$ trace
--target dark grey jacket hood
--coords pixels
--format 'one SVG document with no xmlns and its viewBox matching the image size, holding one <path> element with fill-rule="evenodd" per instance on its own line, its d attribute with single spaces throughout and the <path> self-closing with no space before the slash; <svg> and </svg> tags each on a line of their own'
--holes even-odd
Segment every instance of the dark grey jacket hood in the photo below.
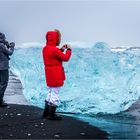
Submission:
<svg viewBox="0 0 140 140">
<path fill-rule="evenodd" d="M 6 39 L 5 34 L 4 34 L 0 32 L 0 41 L 2 44 L 5 40 Z"/>
</svg>

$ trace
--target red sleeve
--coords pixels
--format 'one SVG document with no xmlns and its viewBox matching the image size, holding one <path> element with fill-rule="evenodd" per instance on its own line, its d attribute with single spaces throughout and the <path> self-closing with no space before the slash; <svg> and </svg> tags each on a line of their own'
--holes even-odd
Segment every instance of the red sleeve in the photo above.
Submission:
<svg viewBox="0 0 140 140">
<path fill-rule="evenodd" d="M 59 49 L 57 48 L 55 52 L 55 56 L 59 59 L 63 61 L 68 61 L 70 59 L 71 55 L 71 50 L 67 50 L 65 54 Z"/>
</svg>

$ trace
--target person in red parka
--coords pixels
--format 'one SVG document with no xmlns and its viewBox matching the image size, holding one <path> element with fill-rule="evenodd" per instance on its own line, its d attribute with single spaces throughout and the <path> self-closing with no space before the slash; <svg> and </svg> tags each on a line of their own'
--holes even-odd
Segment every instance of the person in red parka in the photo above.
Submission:
<svg viewBox="0 0 140 140">
<path fill-rule="evenodd" d="M 60 31 L 55 29 L 54 31 L 48 31 L 46 34 L 46 45 L 44 46 L 42 51 L 45 68 L 46 83 L 48 87 L 49 91 L 47 97 L 45 101 L 45 108 L 43 113 L 43 117 L 52 120 L 61 120 L 61 117 L 56 115 L 55 111 L 58 106 L 60 101 L 59 96 L 59 91 L 62 86 L 63 86 L 65 78 L 65 74 L 64 69 L 62 64 L 64 60 L 65 62 L 69 60 L 71 56 L 71 49 L 70 45 L 64 44 L 60 50 L 57 46 L 59 46 L 61 41 L 61 36 Z"/>
</svg>

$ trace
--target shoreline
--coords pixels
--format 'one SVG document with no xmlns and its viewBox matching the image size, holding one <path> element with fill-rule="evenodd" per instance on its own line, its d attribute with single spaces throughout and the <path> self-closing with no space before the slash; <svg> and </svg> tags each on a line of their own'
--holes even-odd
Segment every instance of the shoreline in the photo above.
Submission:
<svg viewBox="0 0 140 140">
<path fill-rule="evenodd" d="M 96 126 L 98 130 L 102 132 L 103 129 L 103 134 L 105 131 L 109 138 L 114 139 L 140 139 L 139 131 L 140 129 L 140 97 L 130 108 L 123 112 L 112 115 L 102 115 L 98 114 L 92 117 L 86 116 L 82 116 L 74 114 L 60 113 L 61 114 L 63 114 L 63 117 L 71 117 L 71 118 L 79 121 L 80 119 L 82 123 L 87 122 L 86 126 L 90 124 L 92 127 Z M 25 98 L 22 92 L 22 85 L 20 81 L 16 76 L 11 73 L 10 76 L 9 85 L 12 86 L 7 88 L 7 92 L 5 95 L 5 99 L 7 99 L 8 103 L 17 104 L 22 104 L 33 107 Z M 17 97 L 20 101 L 18 101 L 16 99 Z M 42 115 L 40 114 L 39 114 L 38 117 Z M 22 100 L 23 98 L 23 102 Z M 11 93 L 12 92 L 14 93 Z"/>
<path fill-rule="evenodd" d="M 82 121 L 79 120 L 73 117 L 62 115 L 62 121 L 53 121 L 47 120 L 42 118 L 43 109 L 33 106 L 26 100 L 23 94 L 22 89 L 22 85 L 20 81 L 17 76 L 10 72 L 9 83 L 4 97 L 5 101 L 10 105 L 6 108 L 0 108 L 0 139 L 53 139 L 108 139 L 108 133 L 104 131 L 86 122 Z"/>
<path fill-rule="evenodd" d="M 60 121 L 54 121 L 43 119 L 41 115 L 42 115 L 43 110 L 39 108 L 33 106 L 23 105 L 18 105 L 10 104 L 9 107 L 5 108 L 0 108 L 0 117 L 1 115 L 0 124 L 0 139 L 106 139 L 108 138 L 108 134 L 104 131 L 103 131 L 98 128 L 88 124 L 88 123 L 78 120 L 72 117 L 66 116 L 61 116 L 64 118 Z"/>
</svg>

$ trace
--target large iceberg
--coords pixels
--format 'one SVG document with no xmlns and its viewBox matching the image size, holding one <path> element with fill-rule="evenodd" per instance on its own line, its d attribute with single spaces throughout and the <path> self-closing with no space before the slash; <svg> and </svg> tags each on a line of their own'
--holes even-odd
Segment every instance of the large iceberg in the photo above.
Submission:
<svg viewBox="0 0 140 140">
<path fill-rule="evenodd" d="M 95 44 L 89 44 L 91 45 L 85 43 L 81 45 L 80 43 L 78 44 L 71 43 L 72 47 L 73 47 L 72 54 L 70 61 L 64 64 L 66 75 L 66 79 L 64 87 L 62 87 L 60 92 L 61 103 L 58 111 L 85 114 L 110 113 L 114 114 L 123 111 L 127 109 L 139 98 L 140 94 L 140 49 L 129 49 L 122 51 L 111 51 L 110 47 L 106 43 L 102 42 L 98 42 Z M 19 76 L 24 88 L 23 92 L 25 96 L 33 105 L 38 106 L 42 108 L 44 107 L 44 101 L 47 95 L 48 90 L 45 81 L 43 60 L 42 57 L 42 46 L 35 47 L 31 44 L 29 47 L 17 48 L 14 54 L 11 58 L 11 69 L 15 74 Z"/>
</svg>

